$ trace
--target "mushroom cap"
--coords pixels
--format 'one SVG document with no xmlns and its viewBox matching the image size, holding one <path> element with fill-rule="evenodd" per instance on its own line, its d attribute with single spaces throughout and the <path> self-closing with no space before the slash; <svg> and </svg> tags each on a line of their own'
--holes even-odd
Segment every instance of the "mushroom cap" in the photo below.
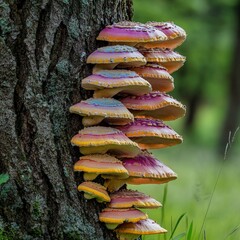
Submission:
<svg viewBox="0 0 240 240">
<path fill-rule="evenodd" d="M 89 182 L 82 182 L 78 187 L 78 191 L 82 191 L 86 194 L 83 195 L 88 199 L 95 198 L 100 202 L 109 202 L 110 200 L 110 198 L 107 192 L 105 187 L 100 184 L 93 182 L 87 181 Z"/>
<path fill-rule="evenodd" d="M 154 48 L 154 49 L 139 48 L 139 51 L 143 54 L 147 61 L 148 62 L 157 63 L 161 65 L 167 69 L 170 74 L 174 72 L 184 65 L 185 60 L 186 62 L 186 57 L 183 56 L 178 53 L 173 51 L 169 49 Z"/>
<path fill-rule="evenodd" d="M 151 91 L 151 87 L 150 83 L 139 76 L 139 75 L 132 71 L 126 70 L 101 70 L 92 75 L 88 76 L 82 80 L 82 88 L 89 90 L 96 90 L 94 95 L 97 97 L 111 97 L 120 92 L 136 95 L 140 95 L 148 93 Z"/>
<path fill-rule="evenodd" d="M 171 96 L 164 93 L 160 93 L 159 91 L 153 91 L 153 92 L 140 96 L 128 96 L 120 100 L 127 108 L 131 110 L 135 117 L 136 116 L 144 116 L 167 121 L 170 120 L 174 120 L 176 119 L 184 116 L 186 111 L 186 107 L 175 99 L 171 97 Z"/>
<path fill-rule="evenodd" d="M 125 180 L 127 183 L 132 184 L 160 184 L 168 182 L 176 179 L 177 178 L 177 174 L 172 170 L 149 153 L 145 151 L 133 158 L 125 158 L 123 159 L 123 163 L 124 167 L 128 170 L 129 174 L 129 178 Z"/>
<path fill-rule="evenodd" d="M 167 69 L 157 64 L 154 64 L 148 63 L 144 66 L 136 67 L 135 68 L 131 68 L 131 70 L 136 72 L 138 75 L 142 77 L 150 83 L 152 87 L 152 90 L 156 90 L 162 92 L 169 92 L 173 90 L 174 88 L 174 80 L 172 76 L 168 73 Z"/>
<path fill-rule="evenodd" d="M 129 137 L 129 138 L 138 143 L 139 146 L 143 149 L 151 149 L 162 148 L 171 146 L 182 143 L 183 140 L 181 136 L 176 133 L 173 129 L 161 122 L 163 121 L 144 118 L 135 118 L 135 121 L 124 126 L 118 126 L 117 128 L 119 129 Z"/>
<path fill-rule="evenodd" d="M 160 41 L 166 40 L 168 39 L 166 35 L 161 31 L 160 31 L 156 28 L 149 25 L 147 25 L 135 22 L 127 21 L 122 21 L 106 27 L 100 32 L 97 38 L 97 40 L 101 40 L 111 42 L 122 42 L 126 43 L 131 42 L 145 42 Z"/>
<path fill-rule="evenodd" d="M 120 45 L 114 45 L 112 46 L 107 46 L 99 48 L 88 56 L 87 61 L 87 63 L 98 64 L 116 64 L 122 63 L 124 67 L 125 66 L 139 66 L 144 65 L 146 64 L 146 60 L 144 56 L 135 48 L 130 46 Z"/>
<path fill-rule="evenodd" d="M 91 127 L 85 128 L 79 131 L 79 133 L 74 136 L 71 140 L 72 144 L 80 147 L 80 152 L 85 155 L 92 154 L 98 154 L 98 153 L 102 154 L 109 153 L 113 155 L 116 155 L 120 157 L 130 156 L 135 156 L 139 154 L 140 150 L 137 144 L 129 139 L 124 133 L 115 128 L 98 126 Z"/>
<path fill-rule="evenodd" d="M 143 46 L 145 47 L 153 47 L 166 48 L 173 49 L 179 46 L 185 41 L 186 37 L 186 33 L 184 29 L 176 25 L 172 22 L 147 22 L 146 24 L 150 26 L 152 26 L 156 28 L 162 32 L 167 36 L 167 40 L 157 43 L 155 45 L 147 44 Z"/>
<path fill-rule="evenodd" d="M 119 209 L 109 208 L 105 208 L 99 215 L 99 219 L 101 222 L 113 224 L 121 224 L 125 222 L 137 222 L 140 220 L 147 219 L 148 215 L 139 210 L 134 208 Z"/>
<path fill-rule="evenodd" d="M 166 233 L 167 231 L 167 230 L 163 228 L 158 224 L 154 221 L 150 219 L 144 219 L 146 220 L 141 220 L 136 223 L 130 223 L 132 222 L 127 223 L 127 222 L 122 224 L 119 226 L 118 226 L 116 230 L 117 234 L 125 234 L 144 235 L 157 234 Z"/>
<path fill-rule="evenodd" d="M 133 121 L 134 117 L 133 116 L 122 103 L 117 100 L 110 98 L 90 98 L 86 100 L 84 100 L 70 107 L 70 111 L 71 113 L 75 113 L 85 117 L 86 121 L 83 121 L 83 125 L 86 126 L 96 125 L 100 123 L 103 119 L 109 124 L 124 125 L 128 123 Z"/>
<path fill-rule="evenodd" d="M 108 207 L 113 208 L 129 208 L 133 207 L 140 208 L 157 208 L 162 206 L 161 203 L 149 196 L 141 192 L 127 189 L 124 189 L 120 190 L 111 194 L 110 196 L 111 200 L 109 204 L 108 203 Z"/>
<path fill-rule="evenodd" d="M 93 155 L 89 155 L 80 157 L 79 161 L 77 161 L 74 165 L 74 171 L 81 171 L 92 174 L 96 174 L 95 178 L 98 174 L 107 174 L 116 176 L 119 178 L 127 178 L 128 176 L 128 172 L 123 166 L 122 162 L 116 158 L 112 156 L 105 154 L 97 154 Z"/>
<path fill-rule="evenodd" d="M 133 158 L 126 158 L 122 159 L 123 165 L 128 171 L 129 177 L 125 179 L 107 179 L 104 184 L 104 185 L 108 190 L 110 192 L 118 191 L 125 183 L 136 185 L 143 184 L 162 184 L 177 179 L 177 174 L 164 164 L 155 158 L 150 154 L 145 151 Z"/>
</svg>

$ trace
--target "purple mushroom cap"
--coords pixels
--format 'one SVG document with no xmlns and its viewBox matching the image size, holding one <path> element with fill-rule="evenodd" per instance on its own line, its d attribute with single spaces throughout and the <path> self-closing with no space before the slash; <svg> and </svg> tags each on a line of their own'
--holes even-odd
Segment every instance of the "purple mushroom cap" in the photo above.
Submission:
<svg viewBox="0 0 240 240">
<path fill-rule="evenodd" d="M 162 148 L 171 146 L 182 143 L 183 140 L 181 136 L 176 133 L 173 129 L 161 122 L 163 121 L 144 118 L 135 118 L 134 122 L 128 124 L 124 126 L 118 126 L 117 128 L 119 129 L 126 134 L 129 138 L 138 143 L 139 146 L 143 149 L 151 149 Z"/>
<path fill-rule="evenodd" d="M 167 121 L 170 120 L 174 120 L 178 118 L 183 117 L 185 114 L 186 110 L 185 106 L 173 98 L 171 96 L 164 93 L 160 93 L 159 91 L 153 91 L 153 92 L 139 96 L 128 96 L 119 100 L 129 109 L 130 109 L 134 116 L 144 116 Z"/>
</svg>

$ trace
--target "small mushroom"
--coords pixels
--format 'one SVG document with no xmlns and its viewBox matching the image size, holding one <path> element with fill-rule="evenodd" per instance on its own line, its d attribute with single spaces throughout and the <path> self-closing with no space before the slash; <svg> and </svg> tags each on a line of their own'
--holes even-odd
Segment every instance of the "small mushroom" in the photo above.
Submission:
<svg viewBox="0 0 240 240">
<path fill-rule="evenodd" d="M 127 170 L 129 174 L 129 178 L 120 180 L 116 179 L 110 179 L 106 180 L 104 184 L 110 192 L 116 191 L 120 188 L 126 183 L 135 185 L 144 184 L 162 184 L 177 179 L 177 174 L 172 170 L 149 153 L 145 151 L 133 158 L 125 158 L 122 160 L 124 166 Z"/>
<path fill-rule="evenodd" d="M 108 207 L 113 208 L 129 208 L 133 207 L 140 208 L 157 208 L 162 206 L 160 202 L 159 202 L 153 198 L 141 192 L 128 189 L 122 189 L 118 191 L 111 194 L 110 196 L 111 200 L 109 204 L 108 203 Z"/>
<path fill-rule="evenodd" d="M 132 71 L 126 70 L 103 70 L 97 72 L 94 74 L 87 77 L 82 80 L 82 88 L 89 90 L 95 90 L 93 97 L 97 98 L 104 97 L 108 98 L 113 96 L 120 92 L 135 95 L 140 95 L 145 94 L 150 92 L 152 88 L 149 82 L 140 77 L 139 75 Z"/>
<path fill-rule="evenodd" d="M 123 68 L 127 66 L 131 67 L 141 66 L 146 64 L 146 60 L 144 56 L 135 48 L 130 46 L 122 45 L 116 45 L 112 46 L 108 46 L 99 48 L 88 56 L 87 61 L 87 63 L 96 64 L 98 64 L 94 67 L 93 71 L 94 73 L 100 70 L 106 69 L 110 69 L 110 70 L 114 68 L 118 65 L 118 66 Z"/>
<path fill-rule="evenodd" d="M 156 91 L 165 92 L 169 92 L 173 90 L 174 88 L 174 80 L 172 76 L 168 73 L 167 69 L 157 64 L 154 64 L 148 63 L 144 66 L 136 67 L 135 68 L 131 68 L 132 71 L 134 71 L 140 76 L 146 80 L 151 84 L 152 88 L 152 90 Z"/>
<path fill-rule="evenodd" d="M 137 144 L 129 139 L 124 133 L 114 128 L 109 127 L 97 126 L 93 126 L 95 127 L 90 127 L 80 130 L 78 134 L 77 134 L 71 139 L 71 143 L 76 146 L 80 147 L 80 152 L 85 155 L 96 154 L 102 154 L 109 153 L 113 155 L 117 155 L 119 157 L 127 157 L 127 156 L 131 157 L 135 156 L 139 154 L 140 150 Z"/>
<path fill-rule="evenodd" d="M 105 187 L 100 184 L 93 182 L 87 181 L 89 182 L 82 182 L 78 187 L 78 191 L 82 191 L 84 192 L 84 196 L 86 199 L 90 199 L 97 198 L 95 199 L 99 202 L 110 202 L 110 198 L 107 192 Z"/>
<path fill-rule="evenodd" d="M 118 236 L 120 240 L 134 240 L 138 238 L 139 236 L 144 235 L 158 234 L 162 234 L 167 232 L 167 230 L 163 228 L 158 224 L 154 221 L 150 219 L 144 219 L 146 220 L 141 220 L 136 223 L 128 222 L 124 223 L 117 227 L 115 231 L 116 231 Z"/>
<path fill-rule="evenodd" d="M 173 120 L 184 116 L 186 111 L 186 107 L 182 104 L 173 98 L 171 96 L 164 93 L 161 93 L 157 91 L 156 91 L 140 96 L 128 96 L 119 100 L 135 115 L 133 116 L 144 117 L 149 117 L 166 121 Z"/>
<path fill-rule="evenodd" d="M 119 125 L 124 125 L 128 123 L 133 121 L 133 116 L 122 103 L 117 100 L 110 98 L 89 98 L 91 99 L 84 100 L 70 107 L 70 112 L 73 113 L 80 114 L 78 115 L 84 116 L 82 122 L 84 126 L 89 126 L 96 125 L 103 121 L 104 119 L 108 124 Z"/>
<path fill-rule="evenodd" d="M 140 23 L 127 21 L 122 21 L 124 22 L 119 22 L 112 25 L 110 25 L 104 28 L 99 34 L 97 38 L 97 40 L 107 41 L 116 44 L 121 44 L 133 46 L 140 42 L 148 42 L 163 41 L 168 39 L 168 37 L 161 31 L 154 27 Z"/>
<path fill-rule="evenodd" d="M 112 156 L 105 154 L 99 155 L 101 154 L 97 154 L 95 155 L 89 155 L 80 157 L 79 161 L 77 161 L 74 165 L 74 171 L 83 171 L 84 173 L 84 180 L 94 180 L 98 175 L 102 174 L 106 174 L 109 176 L 116 177 L 120 179 L 123 179 L 128 177 L 128 172 L 123 166 L 122 162 L 116 158 Z"/>
<path fill-rule="evenodd" d="M 146 214 L 139 210 L 134 208 L 120 209 L 109 208 L 105 208 L 99 215 L 99 219 L 100 221 L 105 223 L 108 229 L 115 229 L 118 225 L 123 223 L 126 222 L 134 222 L 134 223 L 144 219 L 146 219 L 148 218 L 147 214 Z"/>
<path fill-rule="evenodd" d="M 183 140 L 181 136 L 179 135 L 172 129 L 161 121 L 160 120 L 156 120 L 144 118 L 135 118 L 135 121 L 124 126 L 118 126 L 117 128 L 121 130 L 124 133 L 132 140 L 135 142 L 137 142 L 139 146 L 143 149 L 152 149 L 163 148 L 176 145 L 182 143 Z"/>
<path fill-rule="evenodd" d="M 186 37 L 186 33 L 184 29 L 176 25 L 172 22 L 147 22 L 146 25 L 152 26 L 156 28 L 162 32 L 167 36 L 167 40 L 162 41 L 158 41 L 149 43 L 145 43 L 143 46 L 146 48 L 165 48 L 174 49 L 179 46 L 185 41 Z"/>
<path fill-rule="evenodd" d="M 153 49 L 139 48 L 139 51 L 143 54 L 147 61 L 147 62 L 156 63 L 157 63 L 166 68 L 170 74 L 176 71 L 183 66 L 184 62 L 186 61 L 186 57 L 183 56 L 178 53 L 173 51 L 169 49 L 165 49 L 155 48 Z"/>
</svg>

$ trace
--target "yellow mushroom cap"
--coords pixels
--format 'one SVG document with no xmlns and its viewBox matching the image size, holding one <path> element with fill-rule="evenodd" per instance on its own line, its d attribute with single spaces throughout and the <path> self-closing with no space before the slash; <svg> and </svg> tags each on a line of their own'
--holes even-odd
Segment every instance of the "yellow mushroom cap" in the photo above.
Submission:
<svg viewBox="0 0 240 240">
<path fill-rule="evenodd" d="M 115 125 L 124 125 L 128 123 L 133 121 L 133 116 L 128 110 L 120 101 L 110 98 L 90 98 L 86 100 L 84 100 L 70 107 L 70 112 L 73 113 L 80 114 L 78 115 L 84 116 L 83 121 L 83 125 L 86 126 L 90 126 L 99 124 L 101 121 L 105 120 L 107 123 Z"/>
<path fill-rule="evenodd" d="M 78 187 L 78 191 L 82 191 L 86 194 L 83 195 L 88 199 L 95 198 L 100 202 L 109 202 L 110 200 L 110 198 L 107 192 L 105 187 L 100 184 L 93 182 L 87 181 L 89 182 L 82 182 Z"/>
<path fill-rule="evenodd" d="M 86 173 L 93 174 L 94 178 L 98 176 L 96 175 L 103 174 L 107 174 L 110 176 L 114 176 L 120 178 L 127 178 L 128 176 L 128 172 L 123 166 L 121 161 L 114 157 L 106 154 L 96 154 L 94 155 L 89 155 L 80 157 L 80 160 L 75 163 L 74 166 L 74 171 L 82 171 Z"/>
<path fill-rule="evenodd" d="M 99 215 L 99 220 L 102 222 L 112 224 L 120 224 L 126 222 L 138 222 L 138 221 L 143 219 L 147 219 L 148 215 L 139 210 L 134 208 L 119 209 L 109 208 L 105 208 Z"/>
<path fill-rule="evenodd" d="M 85 128 L 79 131 L 79 133 L 74 136 L 71 140 L 72 144 L 80 147 L 80 152 L 85 155 L 94 154 L 102 154 L 109 153 L 113 155 L 117 155 L 119 157 L 131 156 L 135 156 L 141 152 L 137 144 L 130 140 L 124 133 L 117 129 L 108 127 L 97 126 L 95 127 L 91 127 Z"/>
</svg>

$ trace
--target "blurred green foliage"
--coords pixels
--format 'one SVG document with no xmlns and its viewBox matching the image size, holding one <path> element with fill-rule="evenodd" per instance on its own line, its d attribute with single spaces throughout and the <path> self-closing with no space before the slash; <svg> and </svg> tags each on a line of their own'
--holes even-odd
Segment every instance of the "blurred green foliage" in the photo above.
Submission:
<svg viewBox="0 0 240 240">
<path fill-rule="evenodd" d="M 181 54 L 186 56 L 187 60 L 184 66 L 173 75 L 175 82 L 175 90 L 169 93 L 187 105 L 189 113 L 191 105 L 192 97 L 198 95 L 199 99 L 193 124 L 191 127 L 191 136 L 197 140 L 198 144 L 215 147 L 219 139 L 221 130 L 226 112 L 229 94 L 228 89 L 230 69 L 231 69 L 232 55 L 236 38 L 236 14 L 234 9 L 238 0 L 195 0 L 191 1 L 181 0 L 133 0 L 134 4 L 134 21 L 144 22 L 151 21 L 172 21 L 176 24 L 184 28 L 188 34 L 187 39 L 177 50 Z M 187 116 L 181 121 L 182 125 L 186 125 Z"/>
<path fill-rule="evenodd" d="M 236 8 L 239 0 L 194 0 L 190 1 L 184 0 L 133 0 L 134 6 L 134 21 L 142 22 L 153 21 L 172 21 L 185 29 L 188 35 L 186 41 L 176 51 L 188 58 L 185 65 L 173 75 L 175 82 L 175 90 L 169 94 L 186 104 L 188 114 L 191 110 L 192 98 L 197 95 L 199 99 L 192 127 L 187 124 L 188 115 L 178 121 L 166 122 L 184 137 L 184 143 L 176 147 L 154 151 L 154 155 L 176 171 L 179 178 L 168 184 L 168 192 L 165 207 L 164 221 L 161 225 L 170 231 L 166 236 L 145 236 L 143 240 L 168 240 L 177 221 L 182 214 L 186 213 L 182 219 L 174 236 L 185 233 L 182 239 L 186 240 L 190 230 L 192 235 L 191 240 L 216 239 L 224 239 L 235 240 L 240 239 L 240 219 L 239 215 L 240 207 L 239 202 L 240 164 L 239 160 L 240 152 L 239 146 L 240 140 L 240 132 L 237 133 L 234 142 L 236 147 L 232 148 L 232 154 L 227 156 L 227 161 L 223 162 L 224 156 L 217 155 L 214 149 L 218 144 L 227 110 L 229 98 L 229 83 L 235 45 L 237 38 L 237 13 Z M 141 185 L 129 187 L 145 192 L 162 202 L 164 194 L 164 185 Z M 148 211 L 149 217 L 161 223 L 163 211 L 160 209 Z M 218 174 L 220 168 L 222 169 L 204 225 L 204 218 Z M 199 235 L 202 225 L 203 225 L 203 232 Z M 235 103 L 238 108 L 240 103 Z"/>
</svg>

